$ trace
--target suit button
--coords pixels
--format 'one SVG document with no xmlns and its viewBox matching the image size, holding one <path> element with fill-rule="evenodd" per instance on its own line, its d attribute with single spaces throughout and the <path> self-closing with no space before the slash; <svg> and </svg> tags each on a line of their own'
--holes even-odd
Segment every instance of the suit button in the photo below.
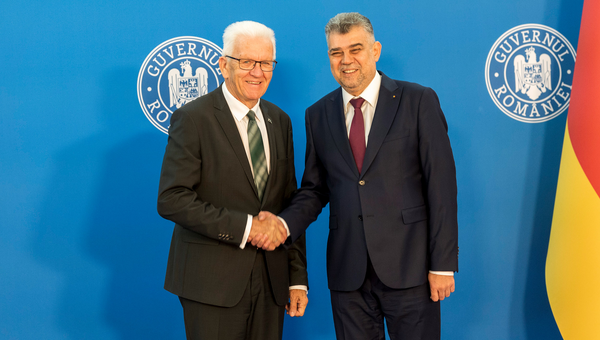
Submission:
<svg viewBox="0 0 600 340">
<path fill-rule="evenodd" d="M 366 182 L 364 180 L 360 180 L 359 183 L 359 185 L 364 186 Z"/>
<path fill-rule="evenodd" d="M 359 215 L 358 218 L 361 222 L 363 219 L 362 215 Z"/>
</svg>

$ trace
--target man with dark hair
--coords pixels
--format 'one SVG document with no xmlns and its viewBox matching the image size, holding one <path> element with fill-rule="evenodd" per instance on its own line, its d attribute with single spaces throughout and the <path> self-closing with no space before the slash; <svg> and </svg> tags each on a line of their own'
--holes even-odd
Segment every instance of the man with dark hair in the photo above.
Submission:
<svg viewBox="0 0 600 340">
<path fill-rule="evenodd" d="M 283 328 L 284 305 L 291 316 L 302 316 L 308 300 L 306 296 L 307 284 L 305 241 L 303 235 L 288 249 L 277 246 L 287 238 L 285 229 L 269 221 L 259 221 L 257 217 L 260 210 L 278 213 L 286 206 L 296 187 L 291 120 L 279 107 L 261 99 L 268 87 L 275 67 L 275 38 L 272 30 L 257 22 L 245 21 L 232 24 L 225 31 L 223 53 L 219 65 L 225 81 L 219 88 L 175 110 L 170 122 L 169 137 L 164 157 L 159 186 L 158 211 L 161 216 L 176 223 L 173 234 L 164 288 L 179 296 L 183 309 L 187 338 L 209 340 L 281 340 Z M 268 252 L 245 243 L 249 240 L 259 241 Z"/>
<path fill-rule="evenodd" d="M 449 296 L 454 290 L 453 272 L 458 270 L 457 186 L 454 161 L 447 131 L 447 124 L 434 90 L 416 84 L 391 79 L 375 68 L 381 53 L 381 44 L 376 41 L 370 20 L 357 13 L 341 13 L 330 20 L 325 29 L 332 74 L 341 87 L 322 98 L 306 110 L 306 162 L 301 187 L 289 207 L 279 214 L 291 232 L 291 240 L 297 239 L 316 218 L 326 204 L 330 204 L 329 236 L 327 254 L 327 271 L 337 339 L 385 339 L 384 319 L 391 339 L 440 339 L 440 301 Z"/>
</svg>

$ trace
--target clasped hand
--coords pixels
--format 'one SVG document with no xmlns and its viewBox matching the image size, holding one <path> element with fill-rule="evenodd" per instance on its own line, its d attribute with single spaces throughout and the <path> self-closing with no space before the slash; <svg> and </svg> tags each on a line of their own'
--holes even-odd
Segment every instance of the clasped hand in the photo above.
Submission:
<svg viewBox="0 0 600 340">
<path fill-rule="evenodd" d="M 252 224 L 248 240 L 251 244 L 265 250 L 272 251 L 285 241 L 287 237 L 287 231 L 280 220 L 273 214 L 262 210 L 258 215 L 253 217 Z"/>
</svg>

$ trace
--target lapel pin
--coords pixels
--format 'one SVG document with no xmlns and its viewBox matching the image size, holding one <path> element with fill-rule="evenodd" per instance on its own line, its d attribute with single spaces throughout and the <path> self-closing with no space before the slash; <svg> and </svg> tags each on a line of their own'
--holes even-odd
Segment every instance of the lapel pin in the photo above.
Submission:
<svg viewBox="0 0 600 340">
<path fill-rule="evenodd" d="M 267 121 L 272 124 L 272 122 L 270 118 L 267 118 Z"/>
<path fill-rule="evenodd" d="M 393 95 L 393 99 L 394 98 L 397 96 Z"/>
</svg>

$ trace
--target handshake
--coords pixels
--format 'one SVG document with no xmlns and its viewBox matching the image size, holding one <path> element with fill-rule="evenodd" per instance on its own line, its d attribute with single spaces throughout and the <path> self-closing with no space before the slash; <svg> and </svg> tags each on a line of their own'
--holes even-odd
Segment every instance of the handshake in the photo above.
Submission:
<svg viewBox="0 0 600 340">
<path fill-rule="evenodd" d="M 272 213 L 265 211 L 261 211 L 258 215 L 253 217 L 252 224 L 248 240 L 252 245 L 265 250 L 272 251 L 287 240 L 287 231 L 282 222 Z"/>
</svg>

